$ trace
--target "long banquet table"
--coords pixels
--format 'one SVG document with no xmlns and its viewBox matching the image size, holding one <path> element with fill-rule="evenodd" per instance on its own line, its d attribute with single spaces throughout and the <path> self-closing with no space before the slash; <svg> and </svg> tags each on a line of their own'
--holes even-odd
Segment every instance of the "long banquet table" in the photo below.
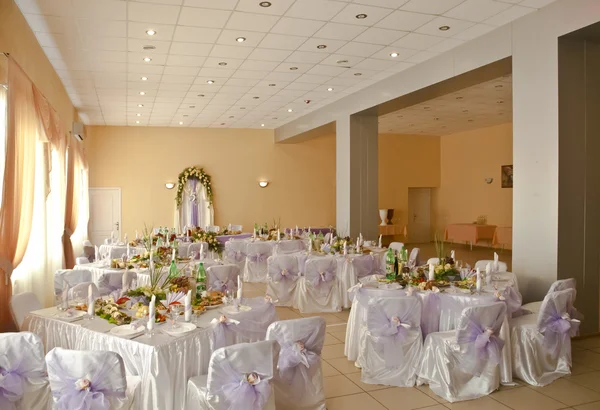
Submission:
<svg viewBox="0 0 600 410">
<path fill-rule="evenodd" d="M 200 328 L 179 337 L 173 337 L 161 332 L 161 327 L 170 325 L 164 323 L 156 326 L 156 334 L 151 338 L 144 335 L 130 340 L 108 333 L 114 326 L 98 316 L 93 320 L 82 319 L 68 323 L 56 317 L 57 309 L 53 307 L 31 312 L 25 319 L 22 330 L 33 332 L 41 338 L 47 352 L 56 347 L 77 350 L 104 350 L 118 353 L 123 358 L 127 374 L 141 376 L 141 392 L 137 409 L 184 410 L 188 378 L 207 373 L 211 352 L 211 340 L 213 332 L 210 322 L 221 315 L 220 309 L 209 310 L 201 316 L 199 323 Z"/>
<path fill-rule="evenodd" d="M 471 246 L 476 245 L 481 240 L 489 240 L 491 244 L 496 229 L 496 225 L 485 225 L 469 223 L 460 223 L 458 224 L 450 224 L 446 227 L 445 236 L 445 241 L 470 243 Z"/>
</svg>

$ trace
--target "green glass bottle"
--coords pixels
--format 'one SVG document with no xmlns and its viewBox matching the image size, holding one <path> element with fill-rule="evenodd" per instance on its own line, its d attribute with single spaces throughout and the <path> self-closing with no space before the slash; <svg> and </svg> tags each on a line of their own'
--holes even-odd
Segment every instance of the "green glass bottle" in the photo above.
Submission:
<svg viewBox="0 0 600 410">
<path fill-rule="evenodd" d="M 196 297 L 200 297 L 202 293 L 206 288 L 205 284 L 206 280 L 206 273 L 202 262 L 200 262 L 198 266 L 196 277 Z"/>
<path fill-rule="evenodd" d="M 176 264 L 175 259 L 172 259 L 169 269 L 169 276 L 170 278 L 174 278 L 178 276 L 178 270 Z"/>
<path fill-rule="evenodd" d="M 393 249 L 389 248 L 386 255 L 386 261 L 385 268 L 386 278 L 392 280 L 393 280 L 395 275 L 394 272 L 395 258 Z"/>
</svg>

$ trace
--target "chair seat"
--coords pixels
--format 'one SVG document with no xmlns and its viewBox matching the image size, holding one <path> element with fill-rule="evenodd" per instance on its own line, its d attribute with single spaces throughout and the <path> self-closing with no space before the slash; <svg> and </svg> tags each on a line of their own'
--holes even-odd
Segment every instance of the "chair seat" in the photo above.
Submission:
<svg viewBox="0 0 600 410">
<path fill-rule="evenodd" d="M 193 409 L 199 409 L 212 410 L 212 405 L 211 407 L 206 398 L 208 392 L 207 387 L 208 374 L 204 375 L 192 377 L 188 380 L 187 391 L 186 404 L 186 408 Z"/>
<path fill-rule="evenodd" d="M 542 301 L 536 301 L 538 302 L 533 302 L 523 305 L 522 304 L 521 310 L 536 314 L 539 312 L 542 304 Z"/>
</svg>

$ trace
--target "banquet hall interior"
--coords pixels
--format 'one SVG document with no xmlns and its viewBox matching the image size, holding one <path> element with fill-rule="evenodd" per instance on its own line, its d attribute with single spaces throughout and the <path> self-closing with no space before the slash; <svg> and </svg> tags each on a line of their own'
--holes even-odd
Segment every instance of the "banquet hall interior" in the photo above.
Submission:
<svg viewBox="0 0 600 410">
<path fill-rule="evenodd" d="M 295 410 L 600 409 L 600 163 L 594 159 L 600 150 L 600 0 L 0 0 L 0 275 L 0 410 L 25 409 Z"/>
</svg>

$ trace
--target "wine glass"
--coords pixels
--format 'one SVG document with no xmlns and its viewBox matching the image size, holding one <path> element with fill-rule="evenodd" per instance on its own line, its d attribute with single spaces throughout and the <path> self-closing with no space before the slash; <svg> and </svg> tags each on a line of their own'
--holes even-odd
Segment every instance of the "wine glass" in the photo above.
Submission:
<svg viewBox="0 0 600 410">
<path fill-rule="evenodd" d="M 180 304 L 174 304 L 170 306 L 171 325 L 171 329 L 176 329 L 179 327 L 178 320 L 179 316 L 180 316 L 184 309 L 184 305 Z"/>
<path fill-rule="evenodd" d="M 196 259 L 197 252 L 194 250 L 190 252 L 190 259 L 191 261 L 195 261 Z"/>
</svg>

